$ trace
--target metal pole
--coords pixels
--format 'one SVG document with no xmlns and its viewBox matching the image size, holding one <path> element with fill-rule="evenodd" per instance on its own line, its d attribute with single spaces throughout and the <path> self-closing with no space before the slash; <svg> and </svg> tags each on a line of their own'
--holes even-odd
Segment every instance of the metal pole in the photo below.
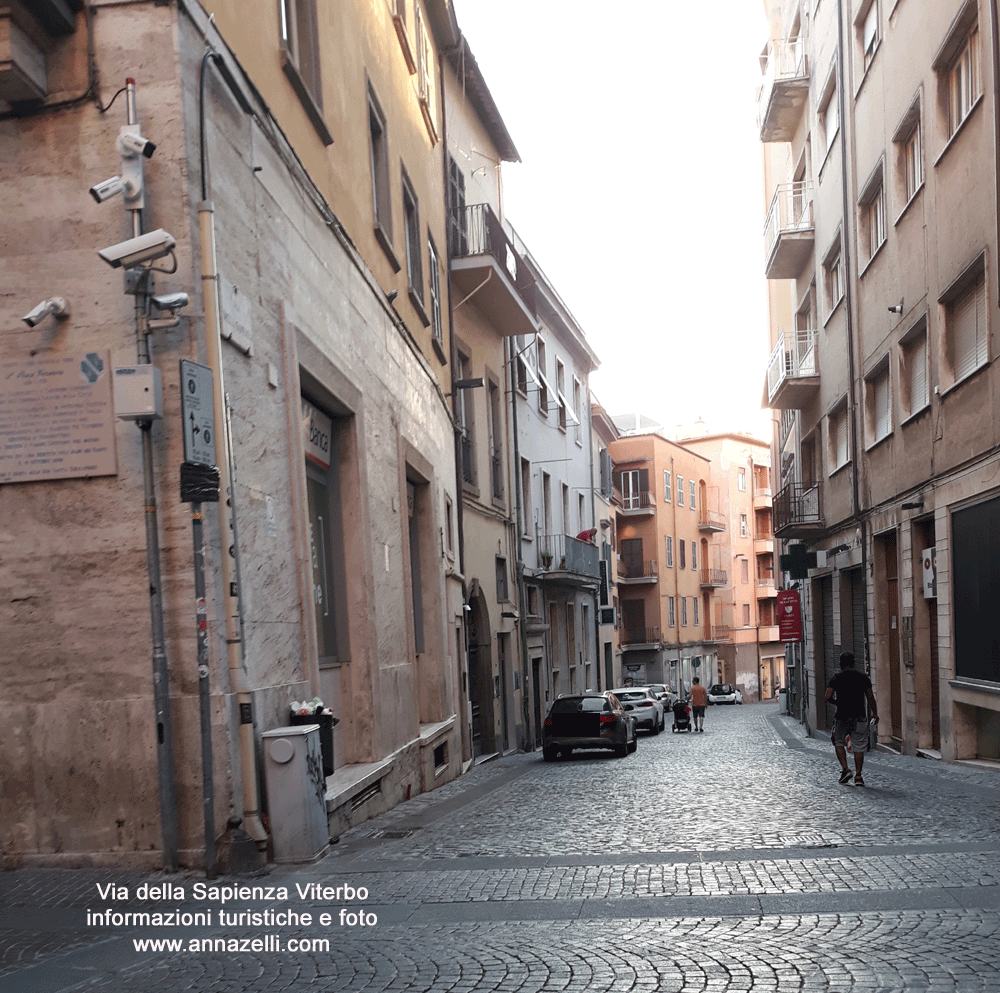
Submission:
<svg viewBox="0 0 1000 993">
<path fill-rule="evenodd" d="M 191 506 L 196 606 L 198 670 L 202 758 L 203 799 L 205 846 L 205 869 L 208 878 L 216 878 L 213 761 L 211 735 L 211 713 L 206 593 L 205 589 L 204 542 L 202 504 L 194 501 Z"/>
<path fill-rule="evenodd" d="M 151 436 L 152 420 L 138 421 L 142 433 L 147 561 L 150 598 L 154 703 L 155 709 L 160 811 L 164 869 L 171 872 L 178 869 L 178 835 L 169 691 L 168 665 L 165 650 L 162 597 L 152 440 Z M 151 364 L 147 319 L 148 294 L 152 292 L 150 272 L 140 276 L 141 284 L 136 286 L 135 307 L 138 341 L 138 357 L 141 364 Z M 126 82 L 127 110 L 127 124 L 137 124 L 135 82 L 129 78 Z M 142 233 L 141 209 L 132 209 L 133 237 Z"/>
</svg>

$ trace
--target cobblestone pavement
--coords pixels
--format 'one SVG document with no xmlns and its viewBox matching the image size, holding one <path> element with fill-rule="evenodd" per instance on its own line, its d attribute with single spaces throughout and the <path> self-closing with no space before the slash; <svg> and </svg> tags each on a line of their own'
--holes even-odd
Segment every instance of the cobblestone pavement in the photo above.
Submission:
<svg viewBox="0 0 1000 993">
<path fill-rule="evenodd" d="M 268 899 L 265 891 L 221 902 L 194 898 L 199 874 L 118 873 L 106 870 L 23 870 L 0 875 L 0 990 L 18 993 L 71 990 L 172 991 L 328 990 L 333 991 L 672 991 L 676 993 L 912 993 L 997 993 L 1000 986 L 1000 776 L 995 770 L 878 753 L 865 759 L 865 788 L 837 785 L 838 768 L 828 741 L 806 739 L 799 725 L 768 705 L 709 709 L 705 733 L 640 737 L 638 753 L 625 759 L 585 752 L 551 765 L 535 753 L 490 762 L 347 833 L 327 857 L 310 866 L 276 867 L 263 879 L 219 879 L 211 885 L 288 888 L 288 898 Z M 208 925 L 148 927 L 86 925 L 86 912 L 110 908 L 118 912 L 212 912 Z M 140 882 L 182 886 L 186 898 L 155 902 L 135 899 Z M 270 918 L 219 919 L 220 912 L 246 915 L 289 910 L 313 917 L 272 924 Z M 101 900 L 96 883 L 126 885 L 130 900 Z M 178 942 L 179 951 L 135 947 L 146 939 Z M 223 950 L 191 949 L 206 938 Z"/>
</svg>

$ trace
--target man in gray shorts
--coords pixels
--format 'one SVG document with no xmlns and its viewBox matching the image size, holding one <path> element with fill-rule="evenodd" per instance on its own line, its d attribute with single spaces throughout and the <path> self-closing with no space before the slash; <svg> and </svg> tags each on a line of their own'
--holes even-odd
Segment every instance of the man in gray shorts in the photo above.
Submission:
<svg viewBox="0 0 1000 993">
<path fill-rule="evenodd" d="M 825 697 L 828 702 L 835 699 L 836 707 L 833 740 L 837 757 L 841 767 L 840 784 L 845 784 L 851 780 L 851 774 L 847 761 L 846 736 L 850 736 L 855 765 L 854 783 L 858 786 L 864 786 L 862 775 L 864 754 L 868 747 L 869 726 L 865 707 L 866 699 L 870 708 L 872 720 L 878 721 L 877 705 L 873 693 L 871 680 L 866 674 L 855 669 L 855 658 L 852 652 L 843 652 L 840 656 L 840 671 L 830 680 Z"/>
</svg>

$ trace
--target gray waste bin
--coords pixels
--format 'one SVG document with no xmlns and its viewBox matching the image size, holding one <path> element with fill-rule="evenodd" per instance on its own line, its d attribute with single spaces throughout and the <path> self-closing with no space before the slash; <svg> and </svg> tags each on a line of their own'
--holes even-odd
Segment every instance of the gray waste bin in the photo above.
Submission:
<svg viewBox="0 0 1000 993">
<path fill-rule="evenodd" d="M 325 802 L 325 784 L 318 723 L 277 728 L 262 733 L 271 831 L 275 861 L 280 862 L 310 861 L 324 853 L 329 844 L 329 833 Z"/>
</svg>

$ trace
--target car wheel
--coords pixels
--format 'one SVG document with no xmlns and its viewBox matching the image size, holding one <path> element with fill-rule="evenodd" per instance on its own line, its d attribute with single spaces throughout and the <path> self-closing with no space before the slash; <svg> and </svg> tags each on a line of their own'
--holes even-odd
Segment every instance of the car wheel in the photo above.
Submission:
<svg viewBox="0 0 1000 993">
<path fill-rule="evenodd" d="M 633 737 L 631 743 L 627 743 L 627 748 L 630 753 L 635 753 L 637 750 L 637 738 Z"/>
<path fill-rule="evenodd" d="M 558 757 L 558 750 L 554 748 L 543 747 L 543 757 L 546 762 L 554 762 Z"/>
<path fill-rule="evenodd" d="M 660 721 L 654 719 L 653 729 L 651 733 L 654 735 L 658 735 L 664 727 Z"/>
<path fill-rule="evenodd" d="M 615 756 L 619 758 L 625 758 L 628 754 L 628 749 L 627 744 L 622 744 L 620 745 L 616 745 L 614 751 Z"/>
</svg>

